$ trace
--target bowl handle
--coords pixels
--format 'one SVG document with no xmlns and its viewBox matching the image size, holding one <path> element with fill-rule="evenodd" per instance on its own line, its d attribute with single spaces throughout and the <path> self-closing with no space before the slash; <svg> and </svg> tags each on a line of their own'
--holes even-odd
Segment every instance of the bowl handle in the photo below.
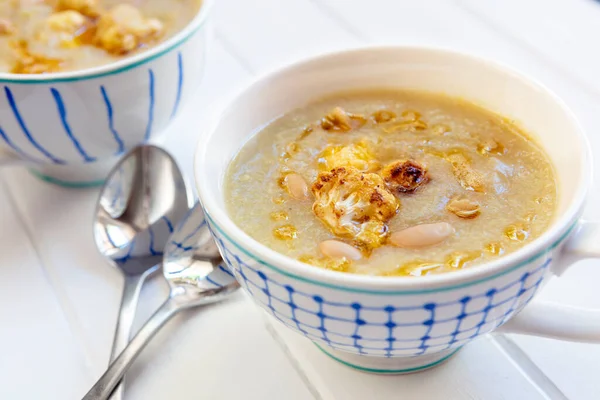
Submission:
<svg viewBox="0 0 600 400">
<path fill-rule="evenodd" d="M 567 306 L 555 303 L 545 302 L 534 299 L 519 313 L 495 331 L 499 333 L 514 333 L 531 335 L 577 342 L 600 343 L 600 310 Z M 594 258 L 600 258 L 600 223 L 581 221 L 576 231 L 566 244 L 563 250 L 563 258 L 554 266 L 552 272 L 559 277 L 567 269 L 580 260 Z"/>
</svg>

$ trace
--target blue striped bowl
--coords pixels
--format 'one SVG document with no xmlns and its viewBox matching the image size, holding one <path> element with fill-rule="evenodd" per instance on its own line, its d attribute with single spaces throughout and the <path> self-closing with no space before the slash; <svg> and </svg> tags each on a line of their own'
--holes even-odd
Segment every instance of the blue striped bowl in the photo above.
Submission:
<svg viewBox="0 0 600 400">
<path fill-rule="evenodd" d="M 188 26 L 171 39 L 150 50 L 113 64 L 80 71 L 39 75 L 0 74 L 0 164 L 19 162 L 28 165 L 36 175 L 53 182 L 70 186 L 89 186 L 101 183 L 120 155 L 136 145 L 156 138 L 160 135 L 200 84 L 204 65 L 208 30 L 206 20 L 212 1 L 205 1 L 199 12 Z"/>
</svg>

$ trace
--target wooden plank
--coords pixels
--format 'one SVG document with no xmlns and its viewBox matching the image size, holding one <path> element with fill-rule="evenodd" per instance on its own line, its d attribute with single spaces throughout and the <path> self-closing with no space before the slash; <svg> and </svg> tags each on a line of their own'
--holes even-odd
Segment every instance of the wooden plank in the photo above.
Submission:
<svg viewBox="0 0 600 400">
<path fill-rule="evenodd" d="M 257 0 L 253 1 L 227 0 L 216 5 L 214 16 L 217 37 L 222 39 L 228 45 L 227 49 L 256 73 L 261 73 L 270 68 L 308 55 L 357 45 L 361 41 L 337 26 L 335 21 L 323 13 L 309 1 L 299 0 Z"/>
<path fill-rule="evenodd" d="M 90 376 L 86 360 L 85 351 L 75 331 L 63 314 L 61 299 L 57 298 L 52 280 L 47 276 L 14 205 L 17 198 L 9 199 L 3 180 L 16 172 L 12 169 L 2 170 L 0 178 L 0 278 L 2 285 L 0 292 L 0 318 L 2 325 L 0 332 L 0 398 L 29 400 L 45 399 L 52 400 L 77 398 Z M 44 205 L 39 200 L 37 206 L 43 209 Z"/>
<path fill-rule="evenodd" d="M 40 181 L 24 169 L 15 171 L 6 178 L 7 185 L 13 196 L 20 200 L 16 205 L 43 261 L 45 273 L 59 296 L 64 299 L 63 303 L 64 311 L 72 328 L 80 335 L 79 339 L 84 344 L 92 368 L 86 381 L 90 383 L 91 375 L 98 375 L 108 362 L 122 282 L 120 273 L 103 259 L 95 247 L 92 230 L 92 220 L 98 191 L 94 189 L 79 190 L 67 189 Z"/>
<path fill-rule="evenodd" d="M 461 5 L 476 14 L 482 20 L 502 31 L 513 38 L 525 44 L 535 53 L 542 55 L 583 83 L 592 86 L 596 92 L 600 94 L 600 77 L 598 73 L 600 66 L 600 53 L 597 49 L 600 35 L 600 2 L 593 0 L 531 0 L 527 1 L 509 0 L 499 2 L 491 0 L 458 0 Z"/>
<path fill-rule="evenodd" d="M 191 400 L 202 399 L 272 399 L 308 400 L 314 398 L 288 360 L 284 352 L 267 332 L 261 313 L 241 292 L 226 302 L 200 309 L 188 311 L 174 318 L 155 338 L 131 369 L 126 382 L 127 398 L 132 400 L 165 399 Z M 144 301 L 145 310 L 141 310 L 142 319 L 149 310 L 150 301 Z M 156 281 L 154 287 L 149 287 L 147 291 L 161 292 Z M 155 301 L 164 297 L 154 295 L 150 300 L 147 296 L 143 299 Z"/>
</svg>

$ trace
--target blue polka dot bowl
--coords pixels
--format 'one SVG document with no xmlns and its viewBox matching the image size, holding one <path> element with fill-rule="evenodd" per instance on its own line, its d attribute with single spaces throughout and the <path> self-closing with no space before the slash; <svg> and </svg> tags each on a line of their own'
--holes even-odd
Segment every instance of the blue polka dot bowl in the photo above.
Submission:
<svg viewBox="0 0 600 400">
<path fill-rule="evenodd" d="M 195 167 L 196 183 L 209 225 L 226 263 L 245 290 L 257 304 L 281 323 L 304 336 L 337 361 L 360 370 L 378 373 L 405 373 L 419 371 L 442 363 L 471 341 L 494 330 L 501 329 L 573 340 L 600 341 L 600 328 L 585 333 L 579 328 L 587 322 L 586 310 L 569 311 L 562 306 L 536 302 L 522 311 L 553 273 L 559 273 L 557 258 L 564 250 L 578 257 L 594 253 L 583 239 L 598 232 L 594 224 L 583 225 L 579 220 L 591 175 L 591 159 L 588 145 L 580 127 L 563 103 L 542 86 L 504 67 L 476 57 L 440 49 L 409 47 L 384 47 L 359 49 L 325 55 L 292 65 L 259 79 L 231 100 L 198 145 Z M 343 90 L 381 87 L 405 88 L 437 91 L 466 98 L 518 121 L 536 136 L 555 164 L 561 192 L 556 217 L 547 232 L 520 250 L 483 265 L 442 275 L 415 277 L 386 277 L 349 274 L 317 268 L 279 254 L 250 237 L 229 218 L 221 185 L 228 165 L 243 144 L 261 126 L 284 113 L 322 96 Z M 570 316 L 568 322 L 547 317 L 566 314 Z"/>
<path fill-rule="evenodd" d="M 176 35 L 153 48 L 111 64 L 78 71 L 33 75 L 0 73 L 0 164 L 25 164 L 36 175 L 48 181 L 72 187 L 100 185 L 122 154 L 139 144 L 157 139 L 199 86 L 203 72 L 208 31 L 207 18 L 212 1 L 204 1 L 198 13 L 188 25 Z"/>
</svg>

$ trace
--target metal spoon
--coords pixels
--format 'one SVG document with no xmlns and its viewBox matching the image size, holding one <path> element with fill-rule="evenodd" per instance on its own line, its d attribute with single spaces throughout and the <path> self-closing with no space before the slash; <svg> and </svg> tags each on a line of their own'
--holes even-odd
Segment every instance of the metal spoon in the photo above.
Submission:
<svg viewBox="0 0 600 400">
<path fill-rule="evenodd" d="M 124 275 L 124 288 L 111 353 L 111 362 L 125 347 L 129 340 L 141 287 L 146 279 L 159 269 L 165 247 L 168 239 L 173 230 L 172 225 L 181 220 L 191 207 L 191 196 L 188 191 L 183 177 L 173 158 L 162 149 L 149 145 L 142 145 L 131 150 L 112 170 L 102 190 L 97 204 L 94 225 L 94 234 L 97 247 L 104 256 L 111 259 Z M 123 393 L 121 384 L 114 392 L 112 400 L 121 400 Z"/>
<path fill-rule="evenodd" d="M 240 286 L 232 275 L 222 263 L 221 257 L 208 229 L 201 207 L 197 204 L 183 220 L 171 237 L 165 250 L 163 265 L 163 271 L 170 287 L 170 293 L 168 298 L 151 317 L 123 351 L 114 361 L 103 375 L 84 397 L 83 400 L 106 400 L 140 352 L 163 325 L 177 313 L 185 309 L 220 301 L 237 290 Z"/>
</svg>

